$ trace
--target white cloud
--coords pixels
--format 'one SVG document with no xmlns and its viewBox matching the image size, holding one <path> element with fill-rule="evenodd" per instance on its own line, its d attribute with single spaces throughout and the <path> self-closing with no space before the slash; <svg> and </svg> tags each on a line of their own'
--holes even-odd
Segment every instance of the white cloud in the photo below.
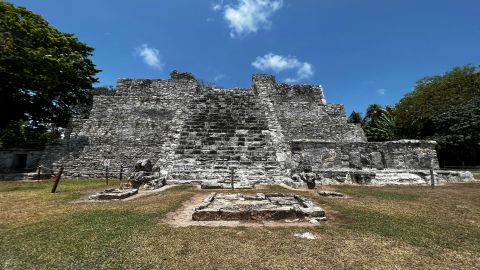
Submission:
<svg viewBox="0 0 480 270">
<path fill-rule="evenodd" d="M 271 69 L 271 70 L 278 72 L 299 67 L 302 64 L 295 57 L 289 56 L 284 56 L 278 55 L 271 53 L 265 54 L 267 55 L 257 57 L 255 61 L 251 64 L 256 68 L 263 71 Z"/>
<path fill-rule="evenodd" d="M 295 56 L 287 56 L 277 55 L 272 53 L 268 53 L 263 56 L 258 56 L 252 64 L 256 68 L 262 71 L 266 71 L 271 70 L 275 72 L 281 72 L 291 70 L 295 70 L 296 76 L 285 79 L 286 82 L 292 83 L 311 78 L 314 74 L 313 67 L 310 63 L 306 62 L 302 62 L 298 60 Z"/>
<path fill-rule="evenodd" d="M 223 1 L 211 6 L 214 11 L 222 11 L 224 18 L 228 23 L 231 30 L 229 35 L 233 38 L 238 38 L 243 37 L 251 33 L 254 33 L 261 29 L 269 29 L 272 24 L 270 17 L 283 6 L 283 0 L 237 0 L 236 5 L 223 5 Z"/>
<path fill-rule="evenodd" d="M 218 11 L 222 9 L 223 7 L 223 1 L 219 1 L 221 2 L 215 3 L 210 4 L 212 5 L 212 10 L 214 11 Z"/>
<path fill-rule="evenodd" d="M 296 78 L 288 78 L 287 77 L 286 82 L 296 82 L 302 80 L 311 78 L 314 74 L 313 67 L 310 63 L 304 62 L 301 66 L 297 71 L 297 75 Z"/>
<path fill-rule="evenodd" d="M 164 64 L 161 60 L 159 52 L 156 48 L 150 47 L 146 44 L 142 44 L 142 45 L 136 48 L 135 50 L 137 55 L 139 55 L 148 66 L 156 68 L 160 70 L 162 70 L 164 66 Z"/>
<path fill-rule="evenodd" d="M 377 92 L 379 95 L 385 95 L 386 91 L 386 89 L 385 89 L 381 88 L 383 89 L 378 89 Z"/>
</svg>

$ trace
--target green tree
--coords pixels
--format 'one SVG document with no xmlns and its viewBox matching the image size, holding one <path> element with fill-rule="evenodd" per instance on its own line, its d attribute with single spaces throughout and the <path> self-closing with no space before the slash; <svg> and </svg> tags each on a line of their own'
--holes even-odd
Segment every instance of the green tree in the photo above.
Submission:
<svg viewBox="0 0 480 270">
<path fill-rule="evenodd" d="M 362 120 L 364 126 L 369 126 L 374 125 L 379 116 L 382 114 L 383 110 L 382 111 L 382 106 L 378 104 L 373 104 L 369 105 L 366 111 L 365 118 L 364 116 L 363 122 Z"/>
<path fill-rule="evenodd" d="M 424 78 L 418 81 L 414 91 L 406 95 L 395 107 L 395 115 L 401 137 L 436 140 L 439 144 L 438 152 L 441 165 L 480 165 L 480 68 L 470 65 L 461 67 L 457 67 L 443 75 Z"/>
<path fill-rule="evenodd" d="M 352 112 L 348 118 L 347 122 L 349 123 L 358 124 L 362 124 L 362 114 L 358 112 L 354 111 L 352 111 Z"/>
<path fill-rule="evenodd" d="M 47 132 L 55 134 L 58 129 L 66 126 L 72 115 L 78 113 L 78 105 L 88 103 L 91 96 L 90 90 L 97 80 L 95 76 L 98 71 L 90 58 L 94 49 L 79 41 L 73 34 L 63 33 L 51 26 L 40 16 L 24 8 L 15 6 L 9 3 L 0 1 L 0 141 L 14 143 L 16 138 L 19 142 L 24 141 L 29 138 L 20 138 L 23 130 L 27 130 L 31 133 L 43 134 Z M 17 134 L 12 138 L 6 138 L 9 134 Z"/>
<path fill-rule="evenodd" d="M 378 115 L 375 117 L 375 121 L 371 124 L 365 127 L 365 132 L 367 137 L 369 141 L 387 141 L 394 140 L 398 138 L 398 132 L 395 115 L 394 116 L 392 107 L 388 106 L 386 108 L 382 108 L 378 111 Z"/>
<path fill-rule="evenodd" d="M 378 104 L 371 104 L 367 109 L 365 116 L 362 121 L 362 126 L 368 141 L 385 141 L 397 139 L 397 135 L 396 120 L 394 114 L 394 108 L 388 105 L 384 108 Z"/>
</svg>

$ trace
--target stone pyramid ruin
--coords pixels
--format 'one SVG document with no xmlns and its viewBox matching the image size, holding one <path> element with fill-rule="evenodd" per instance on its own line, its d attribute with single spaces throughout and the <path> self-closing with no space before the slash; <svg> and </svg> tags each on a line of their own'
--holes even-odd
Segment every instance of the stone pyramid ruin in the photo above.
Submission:
<svg viewBox="0 0 480 270">
<path fill-rule="evenodd" d="M 432 141 L 407 140 L 377 143 L 367 142 L 361 126 L 347 123 L 343 105 L 327 103 L 321 85 L 305 85 L 277 84 L 273 75 L 253 75 L 251 89 L 219 89 L 212 87 L 202 87 L 192 74 L 173 71 L 168 80 L 130 79 L 120 79 L 116 85 L 117 93 L 111 96 L 96 96 L 88 119 L 73 119 L 62 144 L 48 146 L 42 158 L 43 164 L 59 167 L 64 166 L 66 176 L 74 178 L 103 177 L 105 171 L 104 164 L 107 159 L 112 173 L 117 175 L 121 166 L 125 169 L 125 173 L 132 172 L 137 161 L 147 159 L 152 161 L 151 178 L 161 179 L 167 183 L 183 183 L 226 182 L 234 172 L 235 181 L 253 183 L 285 183 L 295 186 L 306 182 L 315 183 L 429 183 L 430 169 L 439 169 L 435 148 L 436 143 Z M 437 181 L 461 181 L 471 179 L 471 175 L 465 172 L 435 171 Z"/>
</svg>

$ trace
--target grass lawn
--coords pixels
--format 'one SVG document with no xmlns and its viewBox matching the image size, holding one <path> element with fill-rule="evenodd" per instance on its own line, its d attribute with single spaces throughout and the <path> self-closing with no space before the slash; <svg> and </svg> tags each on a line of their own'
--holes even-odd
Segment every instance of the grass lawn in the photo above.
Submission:
<svg viewBox="0 0 480 270">
<path fill-rule="evenodd" d="M 196 193 L 203 192 L 187 186 L 175 187 L 164 192 L 123 202 L 89 203 L 74 204 L 69 202 L 104 186 L 104 181 L 100 180 L 61 182 L 56 194 L 50 194 L 51 182 L 0 182 L 0 269 L 281 269 L 413 269 L 480 269 L 480 184 L 462 184 L 437 187 L 375 187 L 343 186 L 329 187 L 350 195 L 350 199 L 321 198 L 310 192 L 296 192 L 309 197 L 327 210 L 330 221 L 315 227 L 199 227 L 173 227 L 161 222 L 166 214 L 179 208 Z M 318 239 L 310 240 L 294 237 L 293 233 L 302 233 L 308 231 L 316 234 Z M 280 191 L 282 187 L 270 187 L 274 191 Z"/>
</svg>

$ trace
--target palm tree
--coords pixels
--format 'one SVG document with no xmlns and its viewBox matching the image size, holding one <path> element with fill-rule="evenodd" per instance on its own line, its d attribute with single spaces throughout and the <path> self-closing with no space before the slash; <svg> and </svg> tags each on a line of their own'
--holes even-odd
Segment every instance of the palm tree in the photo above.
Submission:
<svg viewBox="0 0 480 270">
<path fill-rule="evenodd" d="M 363 125 L 366 126 L 370 126 L 375 124 L 377 118 L 381 115 L 383 110 L 381 105 L 377 104 L 371 104 L 367 109 L 366 114 L 363 120 Z"/>
<path fill-rule="evenodd" d="M 385 109 L 381 108 L 377 111 L 375 111 L 375 116 L 372 120 L 370 125 L 365 128 L 365 132 L 368 140 L 371 141 L 384 141 L 393 140 L 397 138 L 397 129 L 395 116 L 393 113 L 393 108 L 388 106 Z"/>
</svg>

